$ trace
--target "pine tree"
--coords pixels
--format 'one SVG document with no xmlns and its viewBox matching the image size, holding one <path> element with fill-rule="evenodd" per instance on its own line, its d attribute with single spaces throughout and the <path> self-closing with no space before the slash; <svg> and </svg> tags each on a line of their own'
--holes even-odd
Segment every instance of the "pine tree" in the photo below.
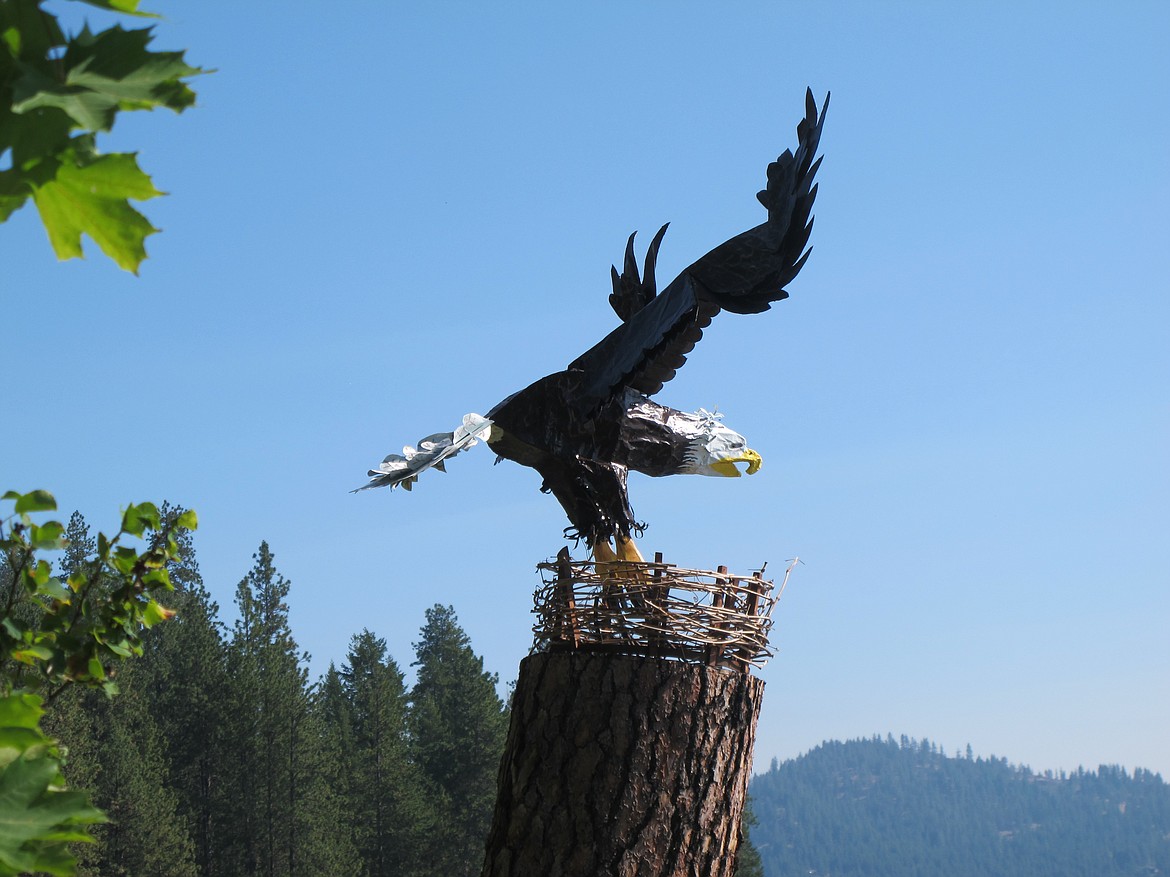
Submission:
<svg viewBox="0 0 1170 877">
<path fill-rule="evenodd" d="M 276 873 L 277 859 L 282 863 L 287 859 L 276 851 L 287 848 L 287 832 L 292 816 L 284 811 L 285 796 L 278 791 L 288 785 L 277 737 L 284 728 L 286 715 L 295 705 L 277 699 L 275 689 L 285 690 L 300 681 L 295 653 L 290 654 L 286 603 L 290 583 L 276 572 L 270 549 L 265 541 L 254 556 L 254 567 L 237 586 L 236 601 L 239 614 L 228 650 L 229 736 L 235 742 L 229 757 L 229 828 L 223 865 L 226 872 L 244 875 Z"/>
<path fill-rule="evenodd" d="M 352 856 L 352 862 L 345 868 L 336 867 L 327 873 L 365 875 L 369 873 L 357 842 L 359 818 L 355 797 L 360 794 L 359 781 L 354 777 L 359 765 L 354 750 L 351 709 L 339 670 L 331 663 L 329 669 L 316 687 L 313 703 L 315 715 L 321 730 L 321 762 L 316 776 L 331 793 L 336 809 L 336 824 L 338 828 L 338 839 L 347 849 L 339 854 Z"/>
<path fill-rule="evenodd" d="M 751 840 L 751 827 L 758 824 L 749 795 L 743 816 L 741 829 L 742 835 L 737 855 L 736 868 L 736 877 L 764 877 L 763 862 L 758 849 Z"/>
<path fill-rule="evenodd" d="M 344 696 L 345 714 L 338 719 L 349 739 L 348 799 L 356 844 L 364 864 L 364 873 L 374 877 L 394 877 L 416 873 L 423 863 L 424 839 L 435 819 L 422 792 L 423 780 L 408 754 L 406 716 L 407 698 L 402 671 L 388 654 L 385 641 L 365 630 L 353 637 L 347 659 L 336 679 Z"/>
<path fill-rule="evenodd" d="M 495 804 L 496 780 L 507 728 L 507 712 L 496 692 L 498 676 L 484 671 L 482 659 L 473 653 L 469 639 L 458 623 L 453 607 L 437 605 L 427 611 L 420 642 L 414 644 L 419 677 L 411 693 L 409 722 L 414 759 L 427 780 L 439 817 L 430 852 L 431 873 L 448 877 L 478 874 L 483 862 L 485 841 Z"/>
<path fill-rule="evenodd" d="M 321 706 L 323 694 L 318 686 L 308 692 L 307 711 L 301 716 L 293 730 L 296 738 L 290 753 L 294 759 L 291 768 L 295 798 L 291 803 L 294 815 L 295 864 L 290 860 L 289 875 L 357 875 L 363 873 L 361 859 L 352 839 L 350 805 L 344 793 L 345 779 L 345 761 L 341 738 L 336 735 Z"/>
<path fill-rule="evenodd" d="M 177 613 L 168 623 L 154 627 L 145 639 L 145 653 L 140 663 L 145 687 L 150 693 L 149 708 L 162 737 L 171 785 L 178 797 L 178 811 L 187 820 L 195 847 L 195 858 L 200 874 L 217 873 L 218 833 L 226 823 L 227 803 L 220 798 L 224 779 L 223 758 L 228 746 L 224 731 L 227 720 L 225 644 L 222 626 L 218 619 L 218 608 L 203 584 L 189 531 L 180 531 L 177 537 L 181 559 L 167 570 L 176 589 L 169 604 Z M 182 510 L 163 506 L 162 515 L 178 515 Z"/>
<path fill-rule="evenodd" d="M 288 877 L 325 873 L 354 860 L 343 826 L 337 793 L 321 780 L 329 747 L 325 725 L 315 716 L 314 693 L 307 684 L 306 655 L 299 654 L 288 623 L 287 599 L 291 583 L 277 572 L 268 544 L 262 541 L 251 570 L 236 589 L 239 615 L 228 651 L 229 731 L 233 746 L 227 772 L 231 780 L 228 798 L 233 804 L 221 873 Z"/>
<path fill-rule="evenodd" d="M 319 682 L 315 702 L 316 711 L 325 725 L 327 738 L 337 751 L 336 760 L 339 765 L 338 786 L 352 810 L 351 775 L 356 758 L 354 753 L 352 709 L 340 673 L 331 662 L 329 668 Z"/>
<path fill-rule="evenodd" d="M 79 511 L 73 511 L 64 534 L 66 541 L 64 552 L 59 561 L 59 573 L 62 578 L 66 578 L 79 567 L 86 560 L 96 552 L 96 542 L 90 534 L 90 529 L 83 516 Z"/>
<path fill-rule="evenodd" d="M 136 877 L 148 874 L 154 877 L 195 877 L 197 873 L 188 823 L 178 812 L 176 793 L 168 785 L 168 768 L 160 735 L 147 706 L 148 694 L 137 678 L 142 670 L 137 662 L 128 662 L 119 673 L 121 694 L 112 699 L 97 691 L 81 692 L 91 724 L 90 747 L 99 762 L 91 799 L 109 815 L 111 822 L 94 830 L 99 841 L 97 857 L 79 874 L 106 877 Z"/>
</svg>

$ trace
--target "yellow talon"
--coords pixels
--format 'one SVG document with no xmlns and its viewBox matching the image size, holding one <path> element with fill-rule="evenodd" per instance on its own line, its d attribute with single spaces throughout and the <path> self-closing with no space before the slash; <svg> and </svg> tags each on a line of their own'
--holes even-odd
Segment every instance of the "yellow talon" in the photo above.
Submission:
<svg viewBox="0 0 1170 877">
<path fill-rule="evenodd" d="M 614 552 L 608 540 L 598 540 L 592 544 L 592 551 L 595 562 L 599 566 L 611 564 L 617 561 L 618 557 Z"/>
<path fill-rule="evenodd" d="M 607 580 L 611 579 L 620 582 L 641 583 L 646 581 L 645 572 L 640 569 L 632 569 L 624 565 L 635 563 L 645 563 L 632 538 L 619 536 L 614 539 L 617 547 L 616 553 L 608 540 L 600 540 L 592 544 L 592 551 L 595 562 L 595 570 L 600 579 Z"/>
<path fill-rule="evenodd" d="M 618 536 L 615 540 L 617 544 L 617 558 L 623 561 L 630 562 L 644 563 L 645 561 L 631 538 Z"/>
</svg>

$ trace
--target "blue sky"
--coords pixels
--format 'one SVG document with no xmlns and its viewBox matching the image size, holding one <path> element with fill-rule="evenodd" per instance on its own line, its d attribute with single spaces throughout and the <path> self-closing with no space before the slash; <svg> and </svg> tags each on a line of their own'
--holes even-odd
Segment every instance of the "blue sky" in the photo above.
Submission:
<svg viewBox="0 0 1170 877">
<path fill-rule="evenodd" d="M 199 511 L 198 554 L 205 580 L 231 619 L 233 593 L 263 538 L 292 584 L 291 622 L 317 673 L 344 657 L 350 635 L 369 626 L 405 666 L 427 606 L 451 602 L 489 667 L 508 681 L 529 647 L 534 565 L 562 547 L 563 514 L 532 473 L 476 448 L 407 493 L 348 493 L 382 457 L 562 367 L 613 327 L 608 273 L 635 228 L 643 244 L 670 220 L 658 265 L 663 282 L 719 242 L 763 220 L 754 197 L 769 161 L 794 143 L 806 85 L 834 95 L 825 128 L 813 256 L 785 301 L 760 317 L 721 316 L 659 400 L 686 410 L 717 407 L 765 458 L 752 479 L 630 479 L 634 510 L 651 525 L 641 546 L 683 566 L 780 569 L 794 555 L 802 559 L 780 604 L 756 755 L 759 769 L 831 738 L 902 732 L 1045 769 L 1115 763 L 1170 773 L 1170 649 L 1166 554 L 1170 517 L 1170 307 L 1167 302 L 1170 183 L 1170 7 L 1160 4 L 962 4 L 529 4 L 248 3 L 226 6 L 185 1 L 162 5 L 157 44 L 218 72 L 198 79 L 199 107 L 180 117 L 159 113 L 123 117 L 103 148 L 135 150 L 166 196 L 143 207 L 158 227 L 139 278 L 120 272 L 90 244 L 88 260 L 57 264 L 31 207 L 0 227 L 0 296 L 7 307 L 8 415 L 1 439 L 5 488 L 45 488 L 107 530 L 128 501 L 169 499 Z"/>
</svg>

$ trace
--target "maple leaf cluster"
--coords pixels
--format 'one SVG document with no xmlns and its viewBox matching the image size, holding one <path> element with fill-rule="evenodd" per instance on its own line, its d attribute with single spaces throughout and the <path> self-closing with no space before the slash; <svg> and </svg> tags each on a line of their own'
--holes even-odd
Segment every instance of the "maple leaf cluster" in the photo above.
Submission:
<svg viewBox="0 0 1170 877">
<path fill-rule="evenodd" d="M 122 268 L 135 273 L 145 256 L 144 238 L 158 230 L 128 202 L 146 200 L 161 194 L 138 165 L 135 153 L 100 154 L 96 146 L 96 134 L 111 130 L 119 111 L 165 107 L 179 113 L 194 103 L 195 95 L 184 80 L 205 71 L 185 64 L 182 52 L 149 51 L 153 28 L 123 29 L 119 24 L 94 34 L 86 25 L 78 34 L 66 35 L 56 17 L 43 8 L 44 0 L 0 0 L 0 168 L 0 223 L 31 198 L 36 205 L 58 258 L 82 257 L 81 234 L 86 234 Z M 138 0 L 84 0 L 92 6 L 139 16 Z"/>
</svg>

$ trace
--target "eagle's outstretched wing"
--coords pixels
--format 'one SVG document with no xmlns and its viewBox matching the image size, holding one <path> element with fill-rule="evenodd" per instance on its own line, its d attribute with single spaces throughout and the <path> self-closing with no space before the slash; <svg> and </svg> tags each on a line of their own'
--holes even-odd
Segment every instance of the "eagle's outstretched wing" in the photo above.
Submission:
<svg viewBox="0 0 1170 877">
<path fill-rule="evenodd" d="M 721 244 L 682 272 L 661 294 L 654 295 L 652 281 L 624 295 L 616 270 L 614 306 L 625 322 L 568 367 L 582 374 L 582 400 L 601 405 L 626 386 L 651 396 L 672 378 L 720 309 L 738 313 L 758 313 L 768 309 L 771 303 L 788 297 L 783 287 L 797 275 L 812 249 L 804 250 L 813 224 L 810 215 L 816 192 L 814 178 L 821 160 L 815 157 L 829 99 L 828 94 L 819 113 L 810 88 L 806 95 L 806 116 L 797 127 L 798 145 L 795 153 L 786 150 L 767 169 L 767 188 L 756 196 L 768 210 L 768 221 Z M 628 247 L 626 275 L 632 253 Z M 656 254 L 660 232 L 651 251 Z"/>
<path fill-rule="evenodd" d="M 410 492 L 420 473 L 432 468 L 445 472 L 445 460 L 489 438 L 492 425 L 491 421 L 477 414 L 466 414 L 461 425 L 452 432 L 434 434 L 420 439 L 415 447 L 407 446 L 403 448 L 403 454 L 388 454 L 377 469 L 369 469 L 370 482 L 350 492 L 379 487 L 401 487 Z"/>
</svg>

